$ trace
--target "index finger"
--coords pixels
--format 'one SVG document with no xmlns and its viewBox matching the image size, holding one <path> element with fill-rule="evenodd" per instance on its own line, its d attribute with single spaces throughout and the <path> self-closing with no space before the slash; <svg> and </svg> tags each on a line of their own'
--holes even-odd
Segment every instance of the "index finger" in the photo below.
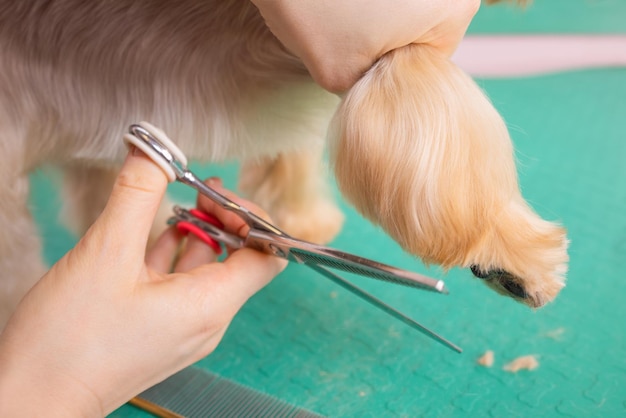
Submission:
<svg viewBox="0 0 626 418">
<path fill-rule="evenodd" d="M 235 234 L 241 237 L 245 237 L 249 231 L 249 226 L 237 213 L 227 210 L 209 198 L 200 194 L 197 200 L 197 206 L 200 210 L 213 215 L 224 225 L 223 230 L 230 233 Z M 215 178 L 210 178 L 204 182 L 210 187 L 219 193 L 241 206 L 247 209 L 262 218 L 269 221 L 269 217 L 266 212 L 254 204 L 238 196 L 234 193 L 222 187 L 221 179 Z"/>
</svg>

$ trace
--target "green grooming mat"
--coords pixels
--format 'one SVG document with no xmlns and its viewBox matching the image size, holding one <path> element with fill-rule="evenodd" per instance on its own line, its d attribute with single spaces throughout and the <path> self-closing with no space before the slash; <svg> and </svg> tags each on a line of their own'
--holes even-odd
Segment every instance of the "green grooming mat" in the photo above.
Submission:
<svg viewBox="0 0 626 418">
<path fill-rule="evenodd" d="M 333 417 L 626 417 L 626 282 L 624 270 L 626 263 L 626 69 L 605 69 L 520 79 L 479 81 L 505 119 L 515 143 L 522 193 L 544 218 L 561 221 L 568 230 L 571 260 L 567 286 L 553 303 L 535 312 L 487 289 L 467 271 L 454 270 L 445 275 L 436 268 L 428 269 L 403 251 L 379 229 L 371 225 L 342 201 L 347 217 L 344 228 L 332 246 L 402 268 L 445 279 L 451 295 L 443 296 L 346 275 L 351 281 L 464 348 L 464 354 L 456 354 L 383 313 L 309 269 L 293 264 L 242 308 L 215 352 L 194 365 L 302 408 Z M 570 30 L 587 30 L 586 18 L 596 31 L 621 30 L 626 22 L 626 1 L 591 1 L 542 0 L 516 18 L 507 6 L 496 6 L 493 11 L 481 10 L 474 31 L 490 32 L 509 29 L 487 18 L 517 23 L 510 28 L 534 30 Z M 32 194 L 36 217 L 42 226 L 47 261 L 54 262 L 74 243 L 70 235 L 54 223 L 59 201 L 44 174 L 36 174 Z M 207 176 L 220 174 L 231 189 L 236 184 L 236 164 L 195 168 Z M 512 373 L 502 370 L 507 362 L 530 353 L 539 360 L 539 368 Z M 112 417 L 149 417 L 147 413 L 127 404 L 113 413 Z M 475 360 L 487 350 L 495 351 L 494 366 L 482 368 Z M 191 201 L 192 194 L 175 185 L 173 194 Z"/>
<path fill-rule="evenodd" d="M 504 2 L 496 5 L 488 6 L 482 5 L 468 29 L 468 34 L 486 34 L 509 33 L 527 34 L 538 33 L 584 33 L 595 34 L 626 33 L 626 1 L 622 0 L 532 0 L 529 5 L 523 8 L 511 4 L 512 2 Z"/>
</svg>

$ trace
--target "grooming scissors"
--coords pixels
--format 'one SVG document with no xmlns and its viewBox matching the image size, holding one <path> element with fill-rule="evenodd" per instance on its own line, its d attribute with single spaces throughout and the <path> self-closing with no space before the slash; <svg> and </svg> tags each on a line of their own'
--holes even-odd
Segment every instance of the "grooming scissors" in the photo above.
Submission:
<svg viewBox="0 0 626 418">
<path fill-rule="evenodd" d="M 462 351 L 459 347 L 442 337 L 331 271 L 327 267 L 393 283 L 440 293 L 447 293 L 444 282 L 415 273 L 393 267 L 328 247 L 318 245 L 293 238 L 275 226 L 211 188 L 187 168 L 187 159 L 174 143 L 159 129 L 145 122 L 130 125 L 129 132 L 124 135 L 124 141 L 137 147 L 152 159 L 166 174 L 170 182 L 178 181 L 187 185 L 209 198 L 223 208 L 236 214 L 250 227 L 246 237 L 240 237 L 223 231 L 219 225 L 204 218 L 196 211 L 188 211 L 179 207 L 174 208 L 175 216 L 168 222 L 175 224 L 182 222 L 191 226 L 190 231 L 199 236 L 203 234 L 232 248 L 246 247 L 305 265 L 326 277 L 399 320 L 457 352 Z"/>
</svg>

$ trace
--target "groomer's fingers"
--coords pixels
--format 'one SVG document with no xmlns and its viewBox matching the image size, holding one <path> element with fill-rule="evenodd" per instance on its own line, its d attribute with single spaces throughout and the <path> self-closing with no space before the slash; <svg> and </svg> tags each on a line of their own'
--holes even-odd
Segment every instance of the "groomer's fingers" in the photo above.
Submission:
<svg viewBox="0 0 626 418">
<path fill-rule="evenodd" d="M 197 207 L 202 210 L 215 216 L 224 226 L 224 231 L 244 237 L 247 233 L 249 228 L 247 224 L 236 214 L 223 208 L 204 195 L 198 195 Z M 269 216 L 262 209 L 250 202 L 241 198 L 229 190 L 223 188 L 220 178 L 210 178 L 204 182 L 219 193 L 238 204 L 242 206 L 264 219 L 269 220 Z"/>
<path fill-rule="evenodd" d="M 109 255 L 116 257 L 120 257 L 120 261 L 131 259 L 143 261 L 150 230 L 168 183 L 167 178 L 163 171 L 144 154 L 135 147 L 131 147 L 130 151 L 115 183 L 108 202 L 101 215 L 92 227 L 91 235 L 97 234 L 99 243 L 104 251 L 104 256 Z"/>
<path fill-rule="evenodd" d="M 199 193 L 197 200 L 197 207 L 204 212 L 214 215 L 224 226 L 224 230 L 230 233 L 234 233 L 243 236 L 247 231 L 247 225 L 238 215 L 233 212 L 226 210 L 209 198 Z M 221 178 L 213 177 L 205 180 L 205 183 L 214 190 L 236 203 L 241 205 L 247 203 L 228 190 L 223 188 Z"/>
<path fill-rule="evenodd" d="M 419 40 L 415 43 L 427 43 L 435 47 L 446 56 L 449 57 L 454 53 L 463 39 L 470 24 L 480 7 L 480 0 L 465 0 L 461 1 L 455 0 L 449 0 L 450 4 L 446 5 L 439 3 L 438 7 L 442 8 L 444 14 L 440 18 L 444 20 L 438 25 L 435 25 L 431 30 L 423 35 L 424 39 Z"/>
<path fill-rule="evenodd" d="M 217 261 L 217 255 L 213 249 L 193 234 L 188 234 L 187 241 L 178 261 L 174 269 L 175 272 L 186 272 L 191 270 L 204 264 L 208 264 Z"/>
<path fill-rule="evenodd" d="M 147 253 L 145 258 L 146 264 L 149 268 L 159 273 L 166 274 L 171 271 L 172 265 L 184 237 L 176 228 L 170 227 L 164 231 Z"/>
<path fill-rule="evenodd" d="M 234 315 L 249 298 L 265 286 L 288 265 L 286 260 L 259 252 L 248 248 L 243 248 L 234 252 L 222 263 L 216 263 L 199 267 L 192 271 L 192 275 L 205 278 L 203 283 L 205 294 L 214 302 L 205 304 L 207 308 L 219 313 L 221 311 Z M 211 315 L 212 311 L 206 314 Z"/>
<path fill-rule="evenodd" d="M 215 262 L 217 259 L 217 255 L 211 247 L 192 234 L 185 236 L 179 232 L 176 228 L 170 227 L 160 236 L 146 255 L 146 265 L 154 271 L 163 274 L 167 274 L 171 272 L 186 272 L 204 264 Z"/>
</svg>

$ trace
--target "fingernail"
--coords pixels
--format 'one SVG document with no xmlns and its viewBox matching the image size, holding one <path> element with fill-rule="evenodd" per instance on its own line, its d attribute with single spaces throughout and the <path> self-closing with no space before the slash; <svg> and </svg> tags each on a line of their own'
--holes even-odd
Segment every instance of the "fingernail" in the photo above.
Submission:
<svg viewBox="0 0 626 418">
<path fill-rule="evenodd" d="M 216 186 L 220 187 L 222 186 L 222 182 L 221 178 L 217 177 L 210 177 L 207 181 L 209 186 L 213 187 Z"/>
</svg>

